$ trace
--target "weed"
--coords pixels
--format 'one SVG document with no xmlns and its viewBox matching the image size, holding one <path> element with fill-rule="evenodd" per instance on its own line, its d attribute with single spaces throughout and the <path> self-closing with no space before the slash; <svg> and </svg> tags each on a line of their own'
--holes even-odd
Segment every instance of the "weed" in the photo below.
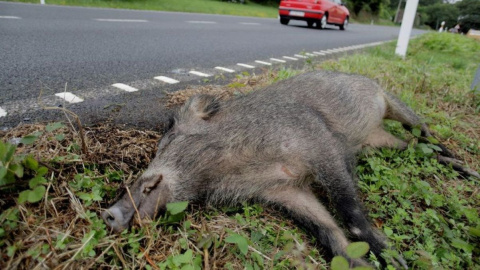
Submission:
<svg viewBox="0 0 480 270">
<path fill-rule="evenodd" d="M 112 235 L 97 214 L 117 196 L 122 186 L 130 184 L 148 164 L 155 153 L 159 134 L 150 131 L 124 130 L 107 125 L 86 129 L 85 138 L 90 154 L 83 154 L 78 134 L 61 124 L 21 126 L 2 136 L 0 147 L 0 172 L 2 184 L 0 207 L 0 268 L 73 268 L 222 269 L 326 269 L 328 265 L 335 269 L 348 269 L 345 259 L 337 257 L 331 262 L 315 244 L 315 240 L 274 211 L 256 204 L 247 204 L 217 208 L 189 204 L 182 202 L 168 205 L 166 213 L 156 220 L 135 221 L 131 229 Z M 432 156 L 432 146 L 427 143 L 415 145 L 417 130 L 409 135 L 397 122 L 385 121 L 387 131 L 403 139 L 412 141 L 405 151 L 386 149 L 367 151 L 359 156 L 356 170 L 361 198 L 375 226 L 387 236 L 394 249 L 403 255 L 410 267 L 421 269 L 475 269 L 479 267 L 480 209 L 480 191 L 478 180 L 460 178 L 452 168 L 439 164 Z M 440 141 L 451 149 L 476 171 L 480 170 L 479 119 L 479 95 L 469 90 L 469 83 L 479 62 L 478 43 L 465 37 L 454 35 L 428 34 L 412 41 L 406 61 L 394 57 L 394 43 L 369 50 L 364 54 L 348 56 L 337 61 L 327 61 L 315 67 L 362 74 L 375 79 L 386 89 L 396 94 L 422 116 Z M 226 86 L 204 86 L 179 92 L 169 98 L 169 104 L 176 106 L 195 93 L 212 93 L 226 99 L 249 92 L 304 71 L 283 69 L 259 75 L 243 73 Z M 355 243 L 347 255 L 352 258 L 364 255 L 368 249 L 362 244 Z M 35 193 L 36 187 L 46 187 L 39 200 L 33 195 L 25 195 L 26 201 L 21 204 L 18 195 L 25 190 Z M 22 142 L 16 146 L 6 143 L 23 137 Z M 370 255 L 370 262 L 378 266 L 377 259 Z M 31 181 L 37 177 L 45 179 Z"/>
<path fill-rule="evenodd" d="M 244 5 L 235 4 L 222 1 L 210 0 L 197 0 L 193 1 L 189 0 L 162 1 L 148 0 L 128 1 L 122 0 L 47 0 L 49 4 L 56 5 L 79 6 L 100 7 L 145 10 L 155 10 L 199 13 L 220 14 L 230 15 L 262 17 L 267 17 L 274 18 L 278 15 L 278 11 L 277 7 L 257 4 L 251 1 Z M 11 0 L 17 2 L 38 3 L 38 1 L 32 0 Z"/>
<path fill-rule="evenodd" d="M 279 70 L 278 71 L 273 81 L 275 82 L 277 81 L 284 80 L 299 74 L 301 72 L 298 70 L 296 70 L 288 68 L 283 68 Z"/>
<path fill-rule="evenodd" d="M 369 250 L 369 246 L 368 243 L 364 242 L 355 242 L 350 244 L 349 244 L 346 249 L 346 254 L 349 258 L 353 259 L 357 259 L 361 258 L 367 254 Z M 356 267 L 354 268 L 350 265 L 345 257 L 341 256 L 336 256 L 332 259 L 331 264 L 331 269 L 334 270 L 345 270 L 350 269 L 352 268 L 358 270 L 362 269 L 365 270 L 372 269 L 374 268 L 368 267 Z"/>
</svg>

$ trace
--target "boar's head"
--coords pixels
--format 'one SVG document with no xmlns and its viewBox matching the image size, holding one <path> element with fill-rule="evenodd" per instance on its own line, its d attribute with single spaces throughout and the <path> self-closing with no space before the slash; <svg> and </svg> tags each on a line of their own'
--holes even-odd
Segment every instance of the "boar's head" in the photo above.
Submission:
<svg viewBox="0 0 480 270">
<path fill-rule="evenodd" d="M 140 219 L 147 218 L 154 218 L 165 210 L 167 202 L 181 201 L 196 197 L 198 190 L 191 176 L 192 172 L 192 163 L 196 163 L 195 158 L 199 156 L 194 154 L 185 155 L 189 148 L 200 148 L 197 134 L 202 127 L 203 123 L 218 111 L 218 102 L 214 97 L 206 95 L 200 95 L 192 98 L 181 108 L 170 128 L 161 139 L 156 156 L 142 176 L 132 185 L 118 201 L 109 208 L 102 212 L 102 216 L 107 225 L 118 232 L 128 228 L 135 214 L 139 215 Z"/>
<path fill-rule="evenodd" d="M 102 216 L 107 225 L 111 227 L 113 230 L 118 232 L 129 227 L 130 222 L 135 214 L 138 213 L 141 219 L 148 217 L 151 218 L 162 212 L 169 198 L 169 190 L 168 186 L 164 180 L 165 176 L 161 173 L 155 174 L 149 173 L 148 169 L 125 193 L 118 201 L 109 208 L 102 212 Z"/>
</svg>

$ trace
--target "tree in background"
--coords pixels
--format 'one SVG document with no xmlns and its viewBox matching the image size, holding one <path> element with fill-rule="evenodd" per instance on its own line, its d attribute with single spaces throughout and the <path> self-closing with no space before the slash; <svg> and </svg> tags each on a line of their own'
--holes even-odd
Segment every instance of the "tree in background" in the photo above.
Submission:
<svg viewBox="0 0 480 270">
<path fill-rule="evenodd" d="M 264 5 L 273 6 L 278 6 L 278 5 L 280 2 L 280 0 L 251 0 L 249 1 Z"/>
<path fill-rule="evenodd" d="M 443 3 L 445 1 L 439 0 L 419 0 L 419 6 L 431 6 L 431 5 Z"/>
<path fill-rule="evenodd" d="M 353 11 L 354 15 L 357 16 L 359 16 L 358 15 L 362 9 L 366 1 L 364 0 L 351 0 L 353 1 L 349 1 L 350 10 Z"/>
<path fill-rule="evenodd" d="M 419 0 L 419 4 L 418 5 L 419 7 L 428 6 L 435 4 L 443 3 L 443 0 Z M 398 6 L 400 0 L 390 0 L 388 4 L 388 8 L 395 10 L 399 7 Z M 407 0 L 402 0 L 403 3 L 402 8 L 403 8 L 406 1 Z"/>
<path fill-rule="evenodd" d="M 442 21 L 445 21 L 445 25 L 449 28 L 453 27 L 457 24 L 459 15 L 459 11 L 455 5 L 449 4 L 437 3 L 429 6 L 418 8 L 422 15 L 422 21 L 427 25 L 434 29 L 438 29 Z M 473 0 L 476 1 L 480 1 L 480 0 Z"/>
<path fill-rule="evenodd" d="M 455 4 L 456 8 L 458 8 L 459 12 L 459 18 L 458 22 L 460 23 L 462 28 L 462 32 L 466 33 L 471 28 L 475 29 L 480 30 L 480 0 L 464 0 Z"/>
<path fill-rule="evenodd" d="M 371 11 L 374 16 L 375 14 L 375 16 L 379 14 L 382 3 L 387 2 L 384 0 L 369 0 L 369 6 Z"/>
<path fill-rule="evenodd" d="M 463 0 L 456 2 L 458 0 L 419 0 L 419 6 L 417 11 L 420 15 L 421 23 L 429 26 L 433 29 L 438 29 L 442 21 L 445 21 L 448 28 L 454 27 L 457 23 L 461 24 L 464 34 L 471 28 L 480 30 L 480 0 Z M 399 6 L 399 1 L 402 1 L 399 9 L 403 9 L 407 0 L 341 0 L 345 2 L 355 18 L 361 21 L 363 20 L 358 16 L 362 13 L 361 17 L 366 15 L 368 20 L 380 17 L 387 20 L 392 20 L 396 13 Z M 249 0 L 249 1 L 271 6 L 277 6 L 281 0 Z M 231 0 L 221 0 L 224 1 L 233 1 Z M 240 0 L 235 1 L 240 2 Z"/>
<path fill-rule="evenodd" d="M 368 10 L 373 16 L 375 16 L 379 15 L 381 6 L 383 4 L 388 5 L 389 0 L 349 0 L 347 4 L 353 12 L 355 16 L 359 15 L 360 11 L 364 10 Z"/>
</svg>

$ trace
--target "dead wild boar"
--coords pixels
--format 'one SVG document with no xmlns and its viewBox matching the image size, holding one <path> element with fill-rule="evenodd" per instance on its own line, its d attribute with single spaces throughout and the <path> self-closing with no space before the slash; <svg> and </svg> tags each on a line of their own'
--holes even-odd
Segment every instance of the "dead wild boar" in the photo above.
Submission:
<svg viewBox="0 0 480 270">
<path fill-rule="evenodd" d="M 380 258 L 380 254 L 387 246 L 385 238 L 374 230 L 364 212 L 357 194 L 353 172 L 355 153 L 364 146 L 405 148 L 407 144 L 382 129 L 382 119 L 387 118 L 399 121 L 409 127 L 420 127 L 424 136 L 430 136 L 430 132 L 415 113 L 396 98 L 386 93 L 373 81 L 362 76 L 322 71 L 316 71 L 278 82 L 266 88 L 238 98 L 221 102 L 209 95 L 193 96 L 176 114 L 173 126 L 162 138 L 155 158 L 144 173 L 118 202 L 102 213 L 105 222 L 115 231 L 120 231 L 128 227 L 136 212 L 142 217 L 153 218 L 164 210 L 167 203 L 178 201 L 207 201 L 220 204 L 241 202 L 246 200 L 260 202 L 280 208 L 312 233 L 326 250 L 333 255 L 344 255 L 348 240 L 331 215 L 317 199 L 311 188 L 312 183 L 318 183 L 327 191 L 332 204 L 350 232 L 358 240 L 368 242 L 372 252 Z M 368 264 L 362 259 L 356 259 L 351 261 L 355 266 Z M 397 261 L 406 268 L 403 258 L 398 257 Z"/>
</svg>

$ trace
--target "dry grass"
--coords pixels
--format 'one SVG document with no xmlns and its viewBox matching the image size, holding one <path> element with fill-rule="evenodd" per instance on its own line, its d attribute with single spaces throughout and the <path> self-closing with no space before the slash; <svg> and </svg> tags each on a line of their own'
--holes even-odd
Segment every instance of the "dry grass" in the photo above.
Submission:
<svg viewBox="0 0 480 270">
<path fill-rule="evenodd" d="M 196 250 L 208 257 L 208 268 L 213 269 L 223 269 L 226 263 L 231 263 L 237 270 L 243 263 L 234 253 L 228 251 L 226 246 L 213 247 L 205 253 L 197 248 L 197 241 L 206 235 L 212 235 L 218 242 L 222 242 L 228 229 L 235 232 L 247 230 L 248 225 L 240 225 L 230 215 L 219 213 L 209 219 L 201 213 L 215 210 L 204 206 L 197 206 L 188 211 L 186 219 L 190 221 L 195 237 L 189 236 L 184 228 L 159 226 L 153 222 L 143 221 L 140 234 L 138 220 L 131 232 L 126 234 L 102 236 L 95 245 L 96 254 L 92 256 L 80 256 L 89 240 L 84 237 L 97 226 L 99 219 L 88 212 L 98 213 L 106 206 L 105 202 L 96 202 L 86 207 L 74 194 L 69 184 L 77 174 L 84 174 L 86 168 L 93 170 L 92 177 L 98 178 L 111 188 L 118 189 L 122 183 L 129 183 L 134 179 L 136 174 L 147 166 L 154 155 L 160 134 L 152 131 L 122 130 L 107 124 L 101 126 L 86 128 L 86 137 L 89 153 L 85 154 L 69 150 L 71 146 L 79 141 L 78 134 L 72 127 L 65 127 L 54 132 L 65 134 L 65 139 L 61 142 L 52 139 L 52 133 L 44 132 L 34 145 L 20 145 L 17 150 L 18 154 L 34 154 L 35 158 L 50 168 L 48 191 L 44 200 L 36 204 L 16 204 L 16 194 L 2 194 L 1 211 L 19 211 L 18 226 L 5 239 L 4 244 L 17 247 L 13 257 L 8 257 L 4 245 L 2 249 L 0 264 L 0 269 L 53 269 L 144 268 L 147 264 L 156 269 L 155 263 L 165 260 L 168 256 L 179 253 L 182 238 L 191 250 Z M 294 225 L 281 219 L 270 210 L 264 212 L 258 221 L 273 227 L 280 234 L 285 231 L 294 230 Z M 39 131 L 45 131 L 45 124 L 21 125 L 3 135 L 3 140 L 8 141 Z M 298 245 L 291 249 L 295 251 L 285 255 L 286 260 L 291 257 L 293 261 L 303 261 L 311 249 L 297 241 Z M 142 257 L 135 256 L 127 247 L 132 239 L 137 239 Z M 105 171 L 123 171 L 122 181 L 111 181 Z M 279 246 L 275 248 L 271 254 L 260 254 L 269 262 L 283 247 Z M 54 161 L 59 157 L 67 157 L 59 161 Z M 98 229 L 105 230 L 104 224 Z M 32 254 L 32 250 L 42 254 Z M 305 238 L 302 243 L 309 242 Z"/>
<path fill-rule="evenodd" d="M 104 165 L 107 164 L 115 170 L 138 170 L 149 164 L 150 158 L 154 155 L 156 148 L 156 144 L 162 135 L 154 131 L 132 130 L 123 130 L 107 123 L 99 126 L 89 127 L 85 128 L 85 140 L 88 147 L 88 153 L 79 153 L 78 162 L 82 161 L 94 164 Z M 65 126 L 52 133 L 45 131 L 45 124 L 34 124 L 30 125 L 21 125 L 2 134 L 3 140 L 10 141 L 37 132 L 44 132 L 33 145 L 26 145 L 20 144 L 17 148 L 17 154 L 32 154 L 39 160 L 52 160 L 59 156 L 71 156 L 72 153 L 68 151 L 71 144 L 79 144 L 80 140 L 80 136 L 76 130 L 70 126 Z M 65 134 L 65 139 L 61 141 L 56 140 L 52 137 L 56 134 Z M 75 163 L 76 159 L 63 161 L 62 165 Z"/>
<path fill-rule="evenodd" d="M 157 140 L 161 137 L 158 133 L 151 131 L 129 130 L 121 130 L 108 124 L 95 127 L 86 128 L 85 139 L 88 146 L 88 153 L 81 153 L 79 147 L 75 147 L 81 139 L 75 129 L 67 126 L 55 131 L 55 134 L 64 134 L 65 138 L 61 141 L 55 140 L 53 133 L 45 132 L 45 124 L 21 125 L 2 135 L 4 141 L 12 141 L 16 139 L 35 132 L 44 132 L 33 145 L 18 145 L 17 154 L 32 154 L 36 159 L 49 168 L 49 176 L 50 181 L 45 198 L 50 198 L 38 204 L 30 204 L 20 205 L 15 203 L 17 194 L 2 191 L 1 208 L 2 212 L 17 209 L 19 213 L 19 227 L 5 240 L 11 244 L 16 243 L 18 250 L 14 257 L 9 258 L 2 251 L 2 269 L 50 268 L 69 267 L 76 263 L 72 257 L 82 246 L 80 241 L 90 224 L 86 214 L 86 210 L 99 211 L 103 207 L 100 203 L 87 208 L 74 196 L 69 185 L 75 175 L 84 173 L 86 168 L 94 164 L 93 174 L 107 183 L 111 182 L 108 176 L 101 172 L 112 171 L 122 171 L 126 173 L 122 180 L 132 180 L 132 174 L 146 167 L 155 153 Z M 41 259 L 34 260 L 28 252 L 44 245 L 48 245 L 49 252 Z M 63 237 L 70 239 L 73 243 L 60 253 L 54 243 Z M 114 236 L 110 236 L 103 242 L 99 244 L 98 248 L 105 247 L 111 243 Z M 113 188 L 118 188 L 119 182 L 111 184 Z M 17 207 L 8 208 L 14 205 Z"/>
<path fill-rule="evenodd" d="M 269 71 L 271 72 L 266 72 L 260 75 L 244 76 L 240 76 L 234 79 L 230 84 L 222 86 L 216 85 L 212 85 L 196 87 L 190 87 L 186 89 L 167 94 L 166 106 L 170 108 L 173 107 L 182 105 L 192 96 L 198 94 L 206 94 L 213 95 L 223 100 L 231 98 L 237 95 L 243 95 L 255 90 L 259 89 L 271 83 L 276 77 L 276 71 Z"/>
<path fill-rule="evenodd" d="M 110 234 L 98 214 L 119 195 L 118 191 L 136 179 L 154 156 L 161 133 L 131 129 L 127 130 L 107 124 L 85 128 L 85 139 L 89 153 L 82 153 L 79 134 L 74 126 L 69 124 L 53 133 L 45 131 L 45 124 L 23 125 L 0 135 L 3 141 L 12 141 L 34 132 L 44 132 L 33 145 L 18 145 L 17 154 L 31 154 L 45 166 L 49 168 L 47 193 L 41 202 L 34 204 L 17 204 L 17 194 L 0 190 L 0 226 L 8 229 L 8 234 L 0 238 L 0 269 L 123 269 L 142 268 L 159 269 L 158 263 L 166 262 L 188 250 L 194 251 L 194 257 L 200 257 L 202 269 L 243 269 L 253 259 L 240 256 L 234 245 L 225 243 L 225 239 L 231 232 L 249 236 L 258 230 L 274 238 L 267 252 L 256 247 L 254 242 L 249 247 L 249 254 L 256 254 L 263 259 L 263 267 L 270 269 L 274 267 L 274 262 L 282 262 L 281 269 L 318 269 L 327 267 L 325 261 L 306 235 L 298 232 L 297 227 L 273 210 L 256 210 L 249 220 L 245 214 L 247 206 L 236 208 L 232 211 L 219 211 L 209 206 L 191 206 L 182 222 L 175 224 L 163 224 L 162 220 L 150 221 L 136 221 L 130 230 L 119 234 Z M 222 99 L 226 99 L 260 89 L 278 76 L 275 72 L 267 72 L 258 76 L 242 76 L 225 86 L 207 86 L 190 88 L 167 95 L 166 104 L 170 107 L 181 105 L 193 94 L 212 94 Z M 442 102 L 441 98 L 435 97 L 436 111 L 440 110 L 453 115 L 468 111 L 466 115 L 459 116 L 465 124 L 458 127 L 457 131 L 477 141 L 480 133 L 480 120 L 471 109 L 466 110 L 451 102 Z M 92 179 L 103 189 L 102 200 L 88 203 L 79 200 L 78 191 L 72 185 L 78 175 Z M 453 149 L 458 149 L 457 153 L 474 169 L 480 170 L 478 154 L 463 149 L 461 141 L 454 138 L 447 138 L 441 142 Z M 478 196 L 478 187 L 470 188 L 460 196 Z M 382 227 L 386 217 L 373 218 L 376 227 Z M 459 191 L 464 184 L 458 181 L 449 181 L 445 189 L 457 184 Z M 53 137 L 57 134 L 64 134 L 64 140 L 58 141 Z M 204 246 L 205 239 L 210 239 L 211 245 Z M 388 81 L 383 74 L 379 80 Z M 9 212 L 18 219 L 8 217 Z M 18 184 L 23 187 L 28 185 L 24 182 Z M 369 193 L 361 196 L 366 200 Z"/>
<path fill-rule="evenodd" d="M 223 269 L 228 266 L 238 270 L 244 267 L 244 261 L 231 251 L 232 246 L 227 244 L 220 245 L 227 235 L 226 230 L 238 233 L 251 231 L 251 224 L 241 224 L 230 214 L 216 212 L 214 208 L 198 205 L 190 208 L 185 219 L 191 223 L 190 227 L 158 225 L 158 222 L 136 220 L 131 231 L 120 235 L 106 234 L 107 230 L 98 214 L 119 195 L 115 191 L 132 182 L 150 162 L 154 156 L 161 134 L 153 131 L 124 129 L 107 124 L 84 128 L 87 153 L 82 153 L 78 128 L 67 122 L 63 127 L 52 132 L 45 131 L 46 124 L 21 125 L 0 135 L 3 141 L 14 143 L 24 136 L 37 132 L 43 132 L 33 144 L 27 145 L 19 144 L 16 151 L 18 155 L 31 154 L 44 166 L 49 168 L 47 193 L 41 202 L 33 204 L 17 204 L 17 192 L 0 191 L 0 208 L 3 213 L 17 213 L 16 227 L 10 228 L 9 233 L 0 244 L 0 269 L 120 269 L 143 268 L 147 266 L 158 270 L 156 263 L 164 261 L 170 256 L 181 254 L 182 250 L 191 249 L 203 255 L 203 269 Z M 190 88 L 170 94 L 166 101 L 169 107 L 183 104 L 188 97 L 199 93 L 215 95 L 225 100 L 239 94 L 245 94 L 264 85 L 275 76 L 271 72 L 262 75 L 237 78 L 231 85 Z M 271 268 L 275 255 L 281 251 L 287 251 L 281 259 L 303 268 L 325 268 L 324 262 L 315 260 L 311 255 L 314 249 L 304 234 L 294 234 L 290 240 L 295 245 L 271 247 L 271 253 L 265 254 L 251 246 L 249 252 L 258 253 Z M 103 183 L 105 188 L 104 200 L 87 205 L 79 199 L 71 185 L 77 175 L 84 175 Z M 297 231 L 292 223 L 281 218 L 276 211 L 263 210 L 255 221 L 268 227 L 279 236 Z M 208 236 L 218 245 L 213 245 L 207 250 L 200 250 L 197 243 Z M 94 255 L 83 254 L 93 244 Z M 4 226 L 10 221 L 6 214 L 0 222 Z M 15 247 L 12 256 L 8 256 L 7 246 Z M 111 172 L 122 172 L 115 175 L 121 179 L 112 180 Z M 64 134 L 64 139 L 59 141 L 54 138 L 58 134 Z M 20 186 L 26 187 L 28 182 L 21 182 Z M 131 242 L 138 243 L 138 248 Z"/>
</svg>

